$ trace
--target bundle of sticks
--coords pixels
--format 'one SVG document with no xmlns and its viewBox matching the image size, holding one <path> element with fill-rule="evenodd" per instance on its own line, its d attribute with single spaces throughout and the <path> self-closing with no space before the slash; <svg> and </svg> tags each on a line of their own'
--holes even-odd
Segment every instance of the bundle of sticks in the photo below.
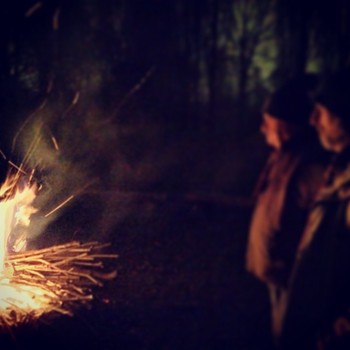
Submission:
<svg viewBox="0 0 350 350">
<path fill-rule="evenodd" d="M 36 250 L 32 250 L 20 253 L 14 253 L 7 255 L 5 262 L 5 271 L 0 274 L 0 327 L 11 327 L 27 321 L 40 318 L 44 314 L 55 312 L 67 315 L 73 315 L 74 306 L 82 304 L 86 304 L 93 299 L 93 286 L 103 286 L 103 281 L 116 278 L 116 270 L 106 272 L 104 266 L 106 259 L 116 259 L 117 255 L 103 253 L 103 249 L 110 245 L 96 242 L 81 243 L 74 241 L 69 243 Z"/>
</svg>

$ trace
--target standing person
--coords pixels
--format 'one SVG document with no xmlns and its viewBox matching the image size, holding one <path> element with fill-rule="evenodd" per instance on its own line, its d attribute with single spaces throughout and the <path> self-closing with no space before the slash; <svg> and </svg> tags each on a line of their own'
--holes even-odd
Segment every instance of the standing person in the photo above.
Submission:
<svg viewBox="0 0 350 350">
<path fill-rule="evenodd" d="M 265 137 L 266 143 L 272 147 L 272 151 L 260 176 L 255 193 L 255 208 L 252 216 L 249 234 L 246 261 L 247 270 L 260 280 L 267 285 L 271 304 L 271 311 L 272 331 L 273 335 L 278 334 L 280 324 L 279 301 L 287 286 L 297 247 L 309 210 L 323 179 L 325 155 L 317 140 L 316 135 L 309 124 L 310 115 L 313 110 L 313 102 L 305 90 L 290 82 L 276 91 L 268 98 L 263 107 L 261 131 Z"/>
<path fill-rule="evenodd" d="M 320 140 L 324 148 L 334 153 L 334 158 L 327 172 L 327 180 L 319 193 L 298 247 L 297 258 L 293 271 L 289 289 L 285 299 L 285 312 L 280 340 L 281 348 L 286 349 L 350 349 L 350 324 L 349 320 L 350 302 L 350 84 L 350 72 L 342 72 L 333 75 L 325 83 L 317 99 L 316 109 L 311 119 L 311 123 L 317 131 Z"/>
</svg>

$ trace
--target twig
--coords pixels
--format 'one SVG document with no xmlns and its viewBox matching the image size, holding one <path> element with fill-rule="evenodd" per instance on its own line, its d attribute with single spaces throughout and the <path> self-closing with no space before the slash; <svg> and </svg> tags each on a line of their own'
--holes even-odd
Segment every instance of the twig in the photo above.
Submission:
<svg viewBox="0 0 350 350">
<path fill-rule="evenodd" d="M 116 254 L 104 254 L 99 251 L 108 245 L 97 242 L 78 243 L 74 241 L 69 243 L 23 253 L 9 254 L 5 261 L 6 274 L 0 275 L 0 326 L 11 328 L 21 323 L 39 319 L 43 314 L 55 313 L 72 316 L 74 307 L 78 305 L 84 305 L 94 299 L 91 288 L 95 286 L 103 286 L 102 280 L 108 280 L 116 276 L 115 271 L 104 273 L 99 272 L 103 267 L 102 260 L 118 258 Z M 1 292 L 3 288 L 7 289 L 12 288 L 14 292 L 10 297 Z M 27 305 L 22 307 L 23 303 L 27 303 L 26 299 L 38 306 L 33 309 Z"/>
</svg>

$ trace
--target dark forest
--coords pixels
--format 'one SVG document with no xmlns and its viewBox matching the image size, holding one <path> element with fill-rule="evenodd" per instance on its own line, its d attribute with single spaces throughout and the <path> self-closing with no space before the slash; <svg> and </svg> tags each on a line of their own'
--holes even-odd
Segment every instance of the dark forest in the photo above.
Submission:
<svg viewBox="0 0 350 350">
<path fill-rule="evenodd" d="M 77 317 L 56 319 L 51 325 L 28 325 L 10 332 L 0 330 L 0 341 L 8 348 L 49 348 L 55 344 L 58 348 L 129 349 L 202 349 L 271 350 L 266 290 L 247 275 L 243 265 L 252 191 L 268 150 L 259 131 L 262 103 L 268 94 L 288 79 L 315 72 L 321 77 L 350 65 L 350 2 L 346 0 L 321 1 L 309 0 L 46 0 L 39 1 L 15 0 L 4 3 L 0 9 L 0 149 L 13 163 L 20 164 L 23 159 L 40 173 L 40 180 L 52 189 L 50 197 L 38 198 L 41 208 L 56 205 L 73 193 L 78 197 L 58 217 L 57 222 L 46 222 L 33 231 L 33 244 L 40 246 L 72 239 L 109 241 L 119 254 L 118 277 L 99 292 L 92 310 L 82 310 Z"/>
<path fill-rule="evenodd" d="M 120 174 L 123 168 L 130 168 L 132 173 L 121 177 L 121 186 L 166 191 L 188 191 L 249 193 L 264 147 L 259 137 L 260 107 L 266 94 L 287 79 L 308 72 L 324 74 L 346 66 L 349 60 L 349 5 L 347 1 L 326 2 L 281 0 L 277 1 L 197 0 L 157 1 L 83 1 L 19 1 L 4 5 L 1 12 L 1 119 L 3 127 L 3 151 L 10 151 L 10 144 L 15 132 L 26 117 L 46 99 L 50 104 L 50 113 L 61 115 L 79 93 L 79 102 L 72 114 L 95 113 L 97 119 L 109 120 L 119 134 L 115 152 L 118 156 Z M 140 175 L 146 162 L 154 170 Z"/>
</svg>

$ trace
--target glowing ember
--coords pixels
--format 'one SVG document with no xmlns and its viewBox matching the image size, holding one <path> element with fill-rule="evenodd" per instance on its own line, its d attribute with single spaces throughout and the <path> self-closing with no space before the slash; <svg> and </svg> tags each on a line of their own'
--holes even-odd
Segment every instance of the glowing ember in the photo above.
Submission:
<svg viewBox="0 0 350 350">
<path fill-rule="evenodd" d="M 57 298 L 54 294 L 42 288 L 11 282 L 11 280 L 3 277 L 0 281 L 0 313 L 4 314 L 8 308 L 17 308 L 23 310 L 22 314 L 25 316 L 27 312 L 33 311 L 37 317 L 41 315 L 44 311 L 52 302 L 52 298 Z"/>
<path fill-rule="evenodd" d="M 117 272 L 113 271 L 107 273 L 103 271 L 103 260 L 117 258 L 116 254 L 102 254 L 101 250 L 108 245 L 95 242 L 82 243 L 76 242 L 69 243 L 38 250 L 9 254 L 5 262 L 5 274 L 0 277 L 0 327 L 4 325 L 12 326 L 25 321 L 37 318 L 46 313 L 57 312 L 61 314 L 72 315 L 74 307 L 78 304 L 85 304 L 93 299 L 91 288 L 95 286 L 102 286 L 101 281 L 115 278 Z"/>
<path fill-rule="evenodd" d="M 36 186 L 32 185 L 24 184 L 23 188 L 19 188 L 18 183 L 19 177 L 15 175 L 8 177 L 0 189 L 0 194 L 2 198 L 0 205 L 0 237 L 0 313 L 7 324 L 11 323 L 9 317 L 5 312 L 11 309 L 18 311 L 11 314 L 15 316 L 15 322 L 21 322 L 30 314 L 39 317 L 44 311 L 50 303 L 54 295 L 48 291 L 45 291 L 43 288 L 12 281 L 13 276 L 13 272 L 8 269 L 5 270 L 5 262 L 10 235 L 14 235 L 16 239 L 11 246 L 11 249 L 18 252 L 24 249 L 26 245 L 25 229 L 30 225 L 30 216 L 36 211 L 32 205 L 36 195 Z"/>
<path fill-rule="evenodd" d="M 117 257 L 111 254 L 101 254 L 100 250 L 107 246 L 96 242 L 83 243 L 73 242 L 39 250 L 24 252 L 26 244 L 26 230 L 30 223 L 31 215 L 37 211 L 32 204 L 36 196 L 37 186 L 26 183 L 19 187 L 19 175 L 8 178 L 0 189 L 0 195 L 2 199 L 0 203 L 0 252 L 0 326 L 13 326 L 26 321 L 35 319 L 53 311 L 63 314 L 72 315 L 73 304 L 80 303 L 85 303 L 93 299 L 91 291 L 91 286 L 102 286 L 101 280 L 111 279 L 116 275 L 115 270 L 108 274 L 100 271 L 103 267 L 102 260 Z M 9 246 L 11 251 L 7 252 Z"/>
</svg>

